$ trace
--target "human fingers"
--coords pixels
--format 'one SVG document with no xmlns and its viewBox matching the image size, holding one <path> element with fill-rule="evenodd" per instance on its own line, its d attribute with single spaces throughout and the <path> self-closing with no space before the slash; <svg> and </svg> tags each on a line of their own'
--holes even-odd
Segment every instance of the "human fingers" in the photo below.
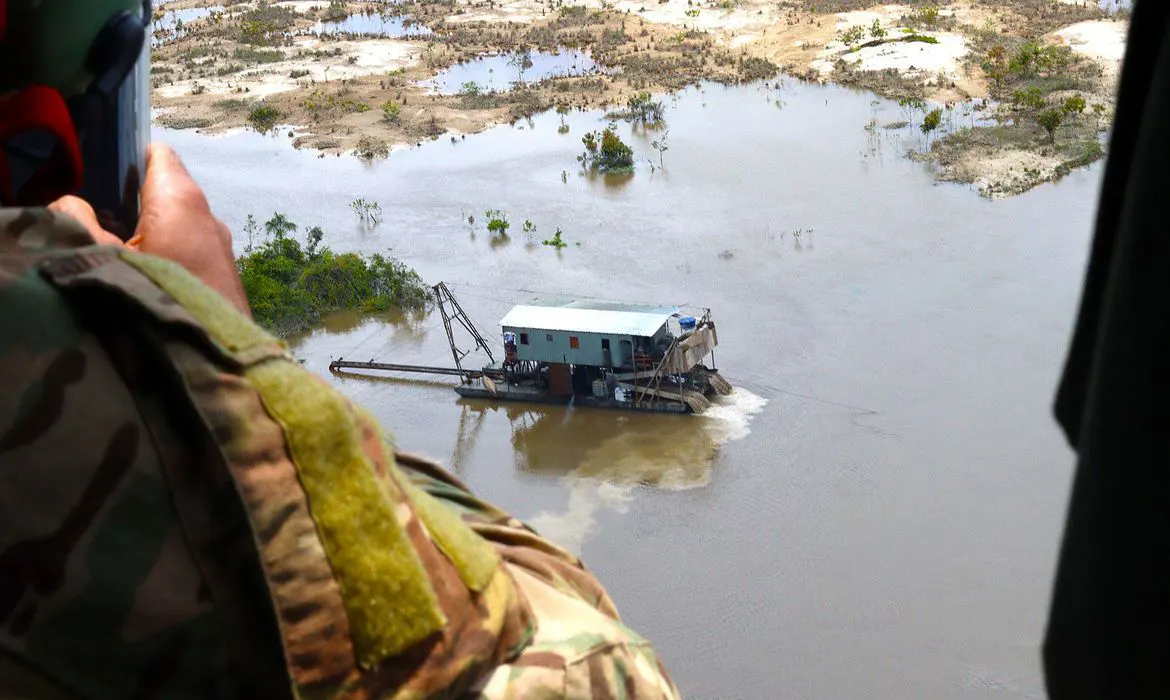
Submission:
<svg viewBox="0 0 1170 700">
<path fill-rule="evenodd" d="M 250 312 L 232 251 L 230 230 L 214 216 L 203 191 L 191 176 L 176 153 L 166 144 L 151 144 L 147 154 L 146 169 L 141 195 L 141 212 L 138 226 L 131 240 L 141 251 L 175 261 L 225 297 L 246 314 Z"/>
<path fill-rule="evenodd" d="M 81 224 L 90 234 L 98 245 L 123 245 L 122 241 L 117 237 L 103 228 L 97 218 L 95 211 L 89 203 L 78 197 L 71 195 L 66 195 L 47 205 L 49 210 L 69 217 Z"/>
</svg>

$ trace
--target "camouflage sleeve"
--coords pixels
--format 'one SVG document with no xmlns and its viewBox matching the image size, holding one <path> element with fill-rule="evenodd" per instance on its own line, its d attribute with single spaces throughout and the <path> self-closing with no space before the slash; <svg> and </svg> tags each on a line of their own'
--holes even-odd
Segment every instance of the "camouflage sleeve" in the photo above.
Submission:
<svg viewBox="0 0 1170 700">
<path fill-rule="evenodd" d="M 676 698 L 678 694 L 650 645 L 622 624 L 610 597 L 579 560 L 473 494 L 435 464 L 397 452 L 375 421 L 289 357 L 287 350 L 174 264 L 93 244 L 81 227 L 43 211 L 0 210 L 0 382 L 14 390 L 0 393 L 0 695 L 39 679 L 84 697 L 266 697 L 327 695 L 338 698 L 429 697 L 521 698 L 584 697 Z"/>
<path fill-rule="evenodd" d="M 69 220 L 41 211 L 0 210 L 0 537 L 0 696 L 125 697 L 156 693 L 178 697 L 234 695 L 226 641 L 171 500 L 156 448 L 143 416 L 145 395 L 134 397 L 135 378 L 114 364 L 109 350 L 39 275 L 40 265 L 58 251 L 91 245 L 90 235 Z M 246 531 L 233 533 L 231 509 L 223 511 L 226 548 L 247 543 Z M 119 321 L 103 319 L 113 328 Z"/>
<path fill-rule="evenodd" d="M 502 664 L 475 686 L 472 696 L 484 700 L 507 698 L 569 698 L 622 697 L 633 699 L 679 698 L 678 692 L 651 644 L 621 623 L 616 607 L 602 585 L 575 556 L 542 537 L 519 520 L 473 495 L 465 485 L 434 463 L 417 456 L 398 453 L 398 463 L 414 482 L 456 511 L 473 530 L 497 548 L 531 608 L 538 625 L 532 642 L 513 662 Z"/>
</svg>

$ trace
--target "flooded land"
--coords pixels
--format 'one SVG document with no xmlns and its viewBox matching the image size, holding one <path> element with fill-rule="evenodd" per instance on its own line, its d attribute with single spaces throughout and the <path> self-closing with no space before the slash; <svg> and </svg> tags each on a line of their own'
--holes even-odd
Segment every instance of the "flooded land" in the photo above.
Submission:
<svg viewBox="0 0 1170 700">
<path fill-rule="evenodd" d="M 580 169 L 581 135 L 607 123 L 605 108 L 539 113 L 453 140 L 447 136 L 372 161 L 293 148 L 287 131 L 156 129 L 155 137 L 176 146 L 243 248 L 245 218 L 281 212 L 304 228 L 321 225 L 333 250 L 392 253 L 432 283 L 446 282 L 486 338 L 499 338 L 499 321 L 512 306 L 543 294 L 710 306 L 721 331 L 714 363 L 737 389 L 702 416 L 676 416 L 460 400 L 450 379 L 331 376 L 332 357 L 443 366 L 452 360 L 439 314 L 333 315 L 322 327 L 289 339 L 294 355 L 380 419 L 402 448 L 438 458 L 477 491 L 576 551 L 607 585 L 628 624 L 653 640 L 687 698 L 1042 699 L 1039 651 L 1073 460 L 1051 417 L 1051 404 L 1079 294 L 1101 171 L 1100 162 L 1011 198 L 990 200 L 967 186 L 939 182 L 929 168 L 904 156 L 928 145 L 920 129 L 865 128 L 904 119 L 899 102 L 836 84 L 774 78 L 738 86 L 705 80 L 666 96 L 661 131 L 619 120 L 616 132 L 639 156 L 634 175 L 607 178 Z M 378 201 L 385 216 L 375 227 L 361 224 L 349 204 L 359 198 Z M 485 210 L 505 211 L 514 228 L 502 241 L 485 229 Z M 670 148 L 662 154 L 649 147 L 668 129 Z M 559 228 L 567 247 L 540 244 Z M 578 56 L 548 68 L 584 67 Z"/>
<path fill-rule="evenodd" d="M 979 0 L 877 4 L 855 0 L 798 1 L 726 0 L 452 0 L 228 2 L 173 0 L 158 7 L 153 76 L 159 123 L 175 128 L 214 132 L 246 126 L 263 132 L 279 129 L 297 146 L 322 154 L 353 153 L 366 159 L 387 157 L 395 149 L 434 139 L 461 137 L 548 111 L 619 110 L 643 90 L 659 96 L 707 81 L 730 85 L 793 79 L 858 87 L 899 103 L 901 110 L 887 121 L 862 124 L 871 131 L 906 131 L 922 135 L 904 152 L 940 179 L 969 184 L 988 197 L 1012 196 L 1103 158 L 1128 22 L 1128 5 L 1114 0 Z"/>
</svg>

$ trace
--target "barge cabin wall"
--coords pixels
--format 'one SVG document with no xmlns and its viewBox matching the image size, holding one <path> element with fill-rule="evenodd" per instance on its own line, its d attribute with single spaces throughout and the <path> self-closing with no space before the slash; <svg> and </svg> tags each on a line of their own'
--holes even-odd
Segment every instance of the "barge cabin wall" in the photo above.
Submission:
<svg viewBox="0 0 1170 700">
<path fill-rule="evenodd" d="M 675 308 L 609 304 L 585 306 L 579 301 L 559 304 L 516 306 L 500 323 L 503 332 L 515 339 L 516 361 L 612 368 L 632 366 L 635 352 L 649 354 L 660 344 L 669 342 L 669 319 L 678 312 Z"/>
</svg>

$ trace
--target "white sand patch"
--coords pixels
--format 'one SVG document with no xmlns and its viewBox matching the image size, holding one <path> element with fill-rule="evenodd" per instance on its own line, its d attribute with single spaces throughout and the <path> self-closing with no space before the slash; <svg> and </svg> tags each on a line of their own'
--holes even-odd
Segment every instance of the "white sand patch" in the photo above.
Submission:
<svg viewBox="0 0 1170 700">
<path fill-rule="evenodd" d="M 301 37 L 286 54 L 294 54 L 298 50 L 310 51 L 321 48 L 342 50 L 340 56 L 316 57 L 291 57 L 285 60 L 252 67 L 233 75 L 179 81 L 157 88 L 156 93 L 166 99 L 190 95 L 197 82 L 207 94 L 233 94 L 242 92 L 250 97 L 256 98 L 296 90 L 313 82 L 322 83 L 383 73 L 410 67 L 417 63 L 420 49 L 417 43 L 402 40 L 386 39 L 323 42 L 312 37 Z M 290 77 L 294 71 L 300 75 L 296 78 Z M 351 57 L 356 59 L 355 63 L 348 63 Z"/>
<path fill-rule="evenodd" d="M 965 38 L 960 35 L 946 32 L 929 33 L 938 41 L 937 45 L 920 42 L 893 42 L 851 51 L 838 41 L 829 42 L 820 58 L 812 63 L 812 67 L 822 73 L 832 72 L 834 60 L 841 58 L 860 70 L 875 71 L 894 69 L 904 76 L 933 76 L 941 74 L 955 80 L 963 75 L 962 60 L 969 52 Z"/>
<path fill-rule="evenodd" d="M 1109 62 L 1119 63 L 1124 58 L 1128 28 L 1128 23 L 1105 20 L 1081 22 L 1057 31 L 1054 35 L 1068 45 L 1075 51 L 1089 57 Z"/>
<path fill-rule="evenodd" d="M 322 2 L 319 0 L 285 0 L 273 4 L 278 7 L 291 9 L 298 13 L 305 13 L 311 10 L 321 9 L 328 6 L 328 2 Z"/>
<path fill-rule="evenodd" d="M 857 51 L 846 53 L 842 58 L 864 70 L 879 70 L 894 69 L 905 75 L 916 72 L 933 74 L 944 73 L 950 76 L 959 76 L 962 72 L 960 61 L 968 52 L 965 38 L 959 35 L 944 32 L 932 35 L 938 39 L 939 44 L 930 44 L 919 42 L 899 42 L 864 48 Z"/>
<path fill-rule="evenodd" d="M 462 14 L 452 14 L 445 19 L 447 23 L 460 24 L 472 22 L 510 22 L 529 23 L 542 16 L 542 9 L 549 15 L 555 14 L 556 10 L 551 2 L 547 6 L 534 0 L 514 0 L 489 4 L 482 0 L 457 0 L 456 7 L 462 9 Z M 589 4 L 587 3 L 572 3 L 576 4 Z"/>
<path fill-rule="evenodd" d="M 738 3 L 729 10 L 715 4 L 695 3 L 689 6 L 685 0 L 673 0 L 659 5 L 657 0 L 619 0 L 612 5 L 619 12 L 624 13 L 628 11 L 631 17 L 635 16 L 650 22 L 713 32 L 724 31 L 735 33 L 742 32 L 762 32 L 769 27 L 778 25 L 782 16 L 774 10 L 774 6 L 763 3 Z"/>
<path fill-rule="evenodd" d="M 1053 177 L 1060 162 L 1058 158 L 1046 157 L 1037 153 L 1011 149 L 983 157 L 977 166 L 982 174 L 973 183 L 983 194 L 992 198 L 1002 198 L 1006 193 L 1039 179 L 1047 179 Z"/>
<path fill-rule="evenodd" d="M 956 81 L 964 75 L 962 60 L 969 52 L 965 38 L 956 33 L 928 31 L 918 26 L 917 33 L 935 38 L 939 43 L 893 41 L 852 51 L 838 37 L 827 44 L 810 67 L 823 74 L 831 73 L 836 59 L 842 59 L 862 71 L 878 71 L 893 69 L 903 76 L 924 78 L 942 75 Z M 899 23 L 900 18 L 912 12 L 913 8 L 905 5 L 887 5 L 872 8 L 868 10 L 838 13 L 836 27 L 839 34 L 858 26 L 866 30 L 862 43 L 874 40 L 869 30 L 876 20 L 885 30 L 887 40 L 906 36 L 906 28 Z M 966 8 L 943 9 L 939 14 L 959 16 Z"/>
</svg>

